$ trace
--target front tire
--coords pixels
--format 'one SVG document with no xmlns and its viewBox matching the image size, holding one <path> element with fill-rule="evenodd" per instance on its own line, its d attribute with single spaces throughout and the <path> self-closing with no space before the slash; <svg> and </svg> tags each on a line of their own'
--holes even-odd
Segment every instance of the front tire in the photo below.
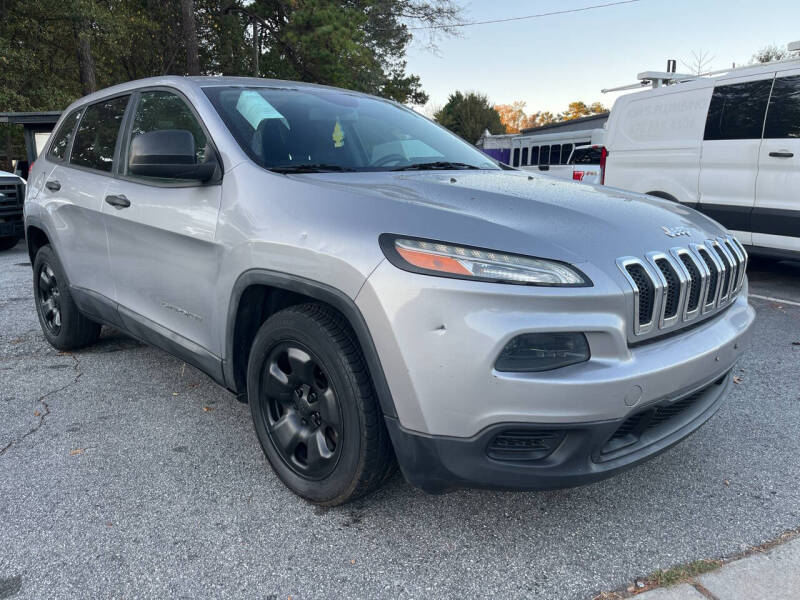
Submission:
<svg viewBox="0 0 800 600">
<path fill-rule="evenodd" d="M 389 439 L 361 351 L 350 327 L 336 311 L 319 304 L 304 304 L 285 309 L 273 315 L 260 328 L 253 343 L 248 364 L 247 393 L 256 432 L 265 454 L 276 474 L 293 492 L 314 503 L 327 506 L 339 505 L 369 493 L 381 485 L 395 463 Z"/>
<path fill-rule="evenodd" d="M 101 326 L 84 316 L 79 310 L 71 296 L 63 268 L 49 245 L 44 245 L 38 251 L 34 260 L 33 270 L 34 278 L 33 282 L 35 303 L 40 324 L 45 337 L 52 346 L 62 351 L 82 348 L 92 344 L 99 338 Z"/>
</svg>

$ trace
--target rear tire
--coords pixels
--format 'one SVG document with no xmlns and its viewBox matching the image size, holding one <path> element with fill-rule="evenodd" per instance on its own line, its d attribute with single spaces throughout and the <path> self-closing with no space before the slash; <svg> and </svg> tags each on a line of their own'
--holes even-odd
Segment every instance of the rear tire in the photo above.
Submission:
<svg viewBox="0 0 800 600">
<path fill-rule="evenodd" d="M 63 270 L 55 254 L 49 245 L 44 245 L 38 251 L 34 259 L 33 272 L 34 278 L 33 282 L 35 303 L 40 324 L 45 337 L 52 346 L 60 350 L 73 350 L 91 345 L 98 339 L 102 326 L 90 320 L 80 312 L 71 296 Z"/>
<path fill-rule="evenodd" d="M 21 238 L 18 236 L 7 236 L 5 237 L 0 237 L 0 251 L 8 250 L 16 246 Z"/>
<path fill-rule="evenodd" d="M 257 435 L 267 458 L 278 477 L 296 494 L 318 505 L 333 506 L 349 502 L 378 488 L 393 470 L 394 458 L 389 438 L 360 348 L 350 327 L 339 313 L 321 304 L 304 304 L 287 308 L 271 316 L 260 328 L 253 342 L 247 372 L 247 393 Z"/>
</svg>

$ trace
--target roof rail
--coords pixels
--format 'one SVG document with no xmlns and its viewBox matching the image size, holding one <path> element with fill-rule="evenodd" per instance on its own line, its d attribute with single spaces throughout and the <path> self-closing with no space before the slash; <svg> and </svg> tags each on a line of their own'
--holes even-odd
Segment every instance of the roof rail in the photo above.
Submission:
<svg viewBox="0 0 800 600">
<path fill-rule="evenodd" d="M 696 80 L 701 78 L 724 74 L 739 70 L 772 65 L 800 60 L 800 54 L 788 58 L 762 63 L 743 65 L 738 67 L 734 64 L 731 68 L 705 72 L 697 74 L 684 74 L 676 73 L 676 61 L 672 59 L 668 60 L 666 72 L 652 71 L 644 71 L 637 75 L 638 82 L 631 84 L 610 88 L 601 89 L 601 93 L 638 89 L 649 86 L 654 88 Z M 800 40 L 787 44 L 788 53 L 800 52 Z"/>
</svg>

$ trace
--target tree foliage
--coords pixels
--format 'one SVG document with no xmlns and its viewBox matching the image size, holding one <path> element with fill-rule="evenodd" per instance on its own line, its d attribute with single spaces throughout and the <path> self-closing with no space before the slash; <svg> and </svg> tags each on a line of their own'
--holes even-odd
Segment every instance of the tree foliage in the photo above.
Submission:
<svg viewBox="0 0 800 600">
<path fill-rule="evenodd" d="M 506 129 L 497 110 L 492 106 L 486 96 L 477 92 L 465 92 L 457 91 L 449 96 L 448 101 L 434 116 L 436 121 L 471 143 L 475 143 L 487 129 L 492 134 L 506 133 Z"/>
<path fill-rule="evenodd" d="M 555 115 L 548 111 L 526 114 L 525 109 L 526 105 L 525 101 L 515 101 L 511 104 L 495 105 L 495 109 L 499 113 L 501 120 L 508 133 L 517 133 L 525 129 L 542 126 L 556 122 L 574 119 L 605 112 L 609 110 L 599 102 L 595 102 L 588 105 L 581 101 L 571 102 L 565 112 Z"/>
<path fill-rule="evenodd" d="M 759 49 L 751 58 L 751 63 L 766 63 L 789 58 L 790 54 L 785 46 L 779 46 L 774 44 L 770 44 Z"/>
<path fill-rule="evenodd" d="M 374 93 L 410 104 L 428 101 L 417 76 L 407 72 L 404 56 L 412 37 L 408 24 L 436 25 L 446 34 L 461 15 L 452 0 L 37 0 L 0 0 L 0 110 L 40 110 L 64 108 L 69 102 L 93 90 L 129 80 L 167 74 L 252 75 L 310 81 Z"/>
</svg>

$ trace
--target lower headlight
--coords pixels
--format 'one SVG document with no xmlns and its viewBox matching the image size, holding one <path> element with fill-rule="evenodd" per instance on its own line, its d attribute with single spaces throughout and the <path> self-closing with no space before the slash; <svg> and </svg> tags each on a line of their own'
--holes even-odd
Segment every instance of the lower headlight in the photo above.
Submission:
<svg viewBox="0 0 800 600">
<path fill-rule="evenodd" d="M 516 336 L 504 347 L 495 364 L 495 370 L 503 372 L 536 372 L 552 370 L 570 365 L 588 361 L 590 357 L 590 352 L 587 340 L 583 333 L 562 333 L 529 333 Z"/>
</svg>

